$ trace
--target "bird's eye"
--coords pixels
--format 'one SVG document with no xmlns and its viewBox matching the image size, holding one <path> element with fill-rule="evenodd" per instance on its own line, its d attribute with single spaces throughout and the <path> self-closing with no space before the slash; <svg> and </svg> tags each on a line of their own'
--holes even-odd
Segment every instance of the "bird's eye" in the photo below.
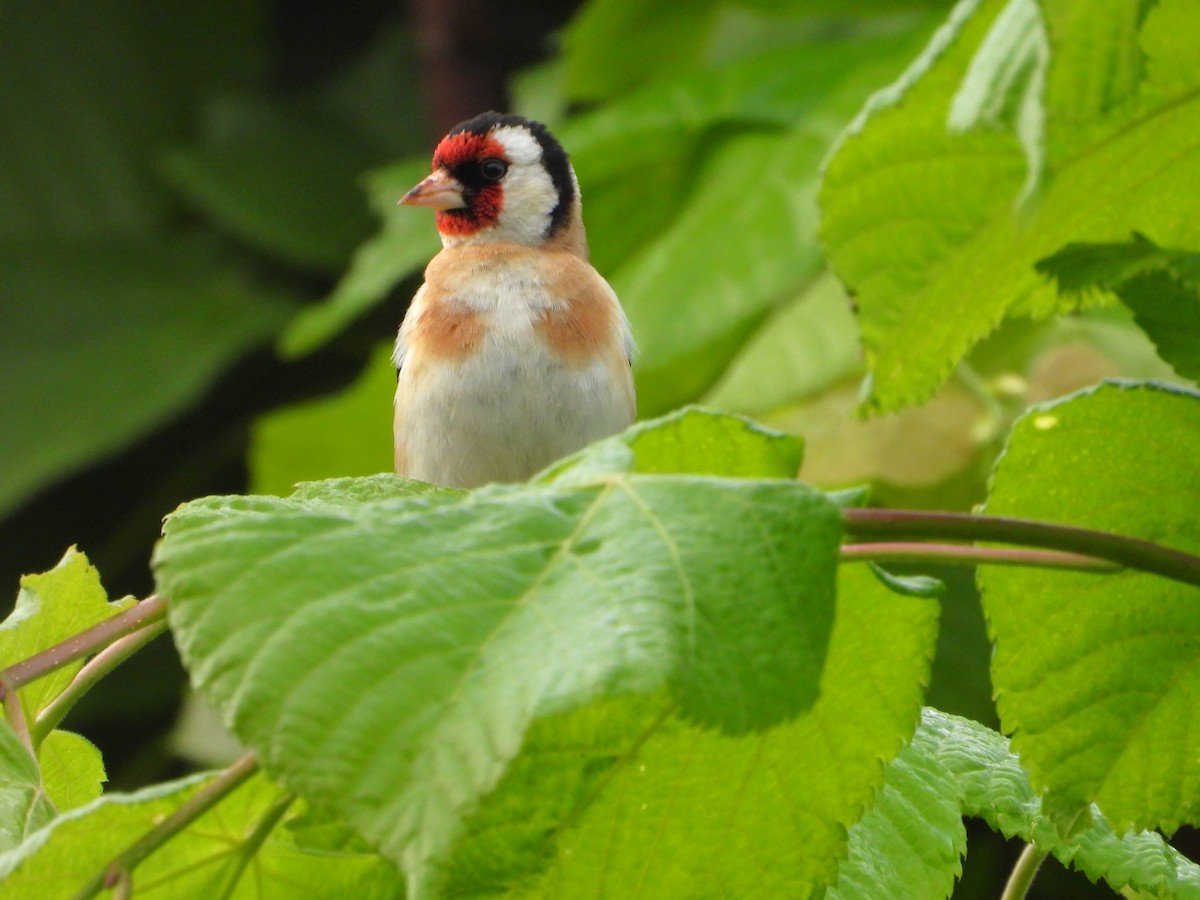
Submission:
<svg viewBox="0 0 1200 900">
<path fill-rule="evenodd" d="M 492 182 L 497 182 L 505 176 L 509 165 L 503 160 L 498 158 L 488 158 L 480 161 L 480 171 L 485 180 Z"/>
</svg>

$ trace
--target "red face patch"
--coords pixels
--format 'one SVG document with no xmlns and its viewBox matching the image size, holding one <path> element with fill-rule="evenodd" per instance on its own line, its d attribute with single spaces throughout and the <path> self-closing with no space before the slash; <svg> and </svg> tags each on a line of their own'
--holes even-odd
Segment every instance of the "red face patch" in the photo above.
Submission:
<svg viewBox="0 0 1200 900">
<path fill-rule="evenodd" d="M 439 232 L 448 235 L 468 235 L 495 224 L 503 208 L 504 194 L 500 185 L 490 184 L 468 193 L 469 208 L 439 211 L 436 217 Z M 433 158 L 433 171 L 443 167 L 453 174 L 466 164 L 491 157 L 506 159 L 505 147 L 492 136 L 462 132 L 443 139 L 436 148 Z M 465 187 L 474 187 L 462 172 Z"/>
<path fill-rule="evenodd" d="M 444 234 L 473 234 L 479 230 L 493 225 L 500 216 L 500 210 L 504 209 L 504 189 L 498 185 L 491 185 L 473 196 L 468 209 L 455 209 L 437 210 L 438 231 Z"/>
<path fill-rule="evenodd" d="M 435 171 L 440 165 L 452 170 L 457 166 L 472 160 L 479 160 L 490 157 L 506 158 L 504 147 L 500 142 L 490 135 L 482 135 L 464 132 L 443 138 L 435 150 L 432 167 Z"/>
<path fill-rule="evenodd" d="M 466 209 L 443 210 L 436 213 L 437 227 L 441 233 L 449 235 L 469 235 L 494 224 L 498 218 L 503 207 L 503 189 L 498 185 L 492 185 L 482 189 L 472 198 L 470 207 Z"/>
</svg>

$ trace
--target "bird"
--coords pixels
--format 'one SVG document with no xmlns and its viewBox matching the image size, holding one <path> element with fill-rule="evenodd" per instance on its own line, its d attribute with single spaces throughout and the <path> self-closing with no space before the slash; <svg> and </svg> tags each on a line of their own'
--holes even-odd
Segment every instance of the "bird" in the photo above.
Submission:
<svg viewBox="0 0 1200 900">
<path fill-rule="evenodd" d="M 544 124 L 516 115 L 486 112 L 453 127 L 435 147 L 431 173 L 400 198 L 398 204 L 433 208 L 443 247 L 430 263 L 398 330 L 393 359 L 398 371 L 394 405 L 394 463 L 398 474 L 445 487 L 474 488 L 487 484 L 524 481 L 561 458 L 626 429 L 637 416 L 631 367 L 635 349 L 629 321 L 613 289 L 590 263 L 578 181 L 566 152 Z"/>
</svg>

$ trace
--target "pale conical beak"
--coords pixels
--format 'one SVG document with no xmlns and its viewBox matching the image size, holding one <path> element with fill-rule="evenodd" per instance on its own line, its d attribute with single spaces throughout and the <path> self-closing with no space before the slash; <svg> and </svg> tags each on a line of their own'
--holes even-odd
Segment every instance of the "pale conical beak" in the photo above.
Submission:
<svg viewBox="0 0 1200 900">
<path fill-rule="evenodd" d="M 437 210 L 464 208 L 466 204 L 463 198 L 463 186 L 444 169 L 438 169 L 406 193 L 397 203 L 404 205 L 424 206 Z"/>
</svg>

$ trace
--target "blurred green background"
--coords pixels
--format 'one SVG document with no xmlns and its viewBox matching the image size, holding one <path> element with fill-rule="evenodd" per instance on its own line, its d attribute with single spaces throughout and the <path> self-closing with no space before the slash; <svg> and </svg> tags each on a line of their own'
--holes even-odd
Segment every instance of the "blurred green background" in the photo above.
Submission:
<svg viewBox="0 0 1200 900">
<path fill-rule="evenodd" d="M 437 240 L 431 216 L 394 202 L 423 173 L 435 139 L 457 121 L 491 107 L 521 112 L 549 123 L 576 161 L 595 263 L 627 305 L 641 349 L 636 367 L 641 415 L 652 416 L 693 401 L 748 415 L 806 436 L 805 479 L 829 488 L 868 482 L 884 504 L 965 510 L 982 499 L 986 474 L 1010 422 L 1030 403 L 1062 395 L 1107 375 L 1156 376 L 1168 373 L 1125 312 L 1108 308 L 1057 321 L 1007 323 L 982 343 L 927 405 L 866 420 L 856 415 L 863 371 L 851 301 L 828 271 L 817 239 L 820 166 L 836 136 L 872 93 L 901 74 L 950 9 L 940 0 L 772 0 L 489 2 L 478 0 L 239 2 L 12 0 L 0 18 L 0 449 L 0 586 L 14 598 L 20 574 L 49 569 L 72 543 L 90 555 L 112 596 L 152 591 L 148 563 L 161 518 L 181 501 L 211 493 L 287 492 L 296 481 L 390 468 L 391 338 Z M 207 726 L 178 726 L 186 679 L 164 640 L 118 671 L 67 723 L 99 742 L 119 788 L 163 777 L 222 752 Z M 986 670 L 989 651 L 970 571 L 946 571 L 949 586 L 929 703 L 995 725 Z M 957 897 L 995 896 L 1016 849 L 978 828 Z M 1088 896 L 1086 880 L 1059 870 L 1039 877 L 1034 896 Z"/>
</svg>

